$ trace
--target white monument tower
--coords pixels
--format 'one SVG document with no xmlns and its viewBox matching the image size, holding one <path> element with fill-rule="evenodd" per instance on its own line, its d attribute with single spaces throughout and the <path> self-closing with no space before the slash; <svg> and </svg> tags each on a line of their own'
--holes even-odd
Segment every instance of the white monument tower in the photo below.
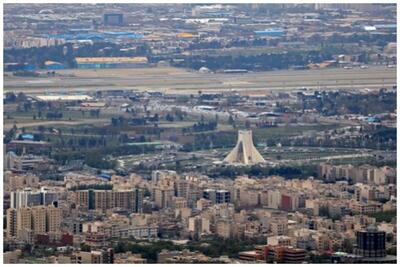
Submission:
<svg viewBox="0 0 400 267">
<path fill-rule="evenodd" d="M 235 147 L 226 157 L 223 161 L 228 163 L 235 164 L 243 164 L 248 165 L 260 163 L 264 163 L 265 161 L 261 154 L 258 152 L 253 143 L 252 136 L 252 130 L 238 130 L 238 139 L 237 143 Z"/>
</svg>

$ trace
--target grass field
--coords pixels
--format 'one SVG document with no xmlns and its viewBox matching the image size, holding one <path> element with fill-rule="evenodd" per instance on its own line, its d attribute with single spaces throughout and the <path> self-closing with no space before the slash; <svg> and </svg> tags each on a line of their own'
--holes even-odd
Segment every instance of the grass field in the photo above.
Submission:
<svg viewBox="0 0 400 267">
<path fill-rule="evenodd" d="M 391 222 L 392 219 L 397 216 L 396 210 L 388 210 L 390 211 L 385 211 L 369 214 L 367 215 L 374 218 L 375 218 L 377 222 Z"/>
<path fill-rule="evenodd" d="M 104 113 L 103 115 L 101 112 L 99 118 L 91 116 L 89 112 L 85 112 L 85 114 L 79 111 L 62 110 L 63 116 L 61 119 L 53 120 L 55 119 L 46 119 L 46 112 L 43 112 L 42 117 L 43 118 L 39 118 L 37 112 L 33 111 L 25 112 L 11 112 L 4 116 L 4 129 L 12 128 L 14 124 L 19 128 L 23 127 L 27 128 L 32 127 L 36 127 L 40 125 L 48 126 L 55 125 L 69 125 L 86 124 L 84 123 L 93 124 L 101 124 L 105 122 L 109 122 L 113 114 Z M 36 119 L 32 118 L 36 114 Z"/>
</svg>

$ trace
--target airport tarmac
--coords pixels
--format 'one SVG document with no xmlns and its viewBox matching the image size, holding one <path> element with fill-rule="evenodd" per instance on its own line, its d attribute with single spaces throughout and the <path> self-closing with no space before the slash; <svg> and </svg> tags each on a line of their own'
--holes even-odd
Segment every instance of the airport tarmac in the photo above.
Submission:
<svg viewBox="0 0 400 267">
<path fill-rule="evenodd" d="M 16 77 L 8 75 L 4 77 L 4 92 L 10 91 L 36 93 L 65 93 L 73 91 L 79 92 L 91 90 L 111 90 L 132 89 L 154 91 L 159 91 L 167 93 L 195 94 L 199 91 L 206 92 L 216 92 L 236 90 L 251 93 L 260 93 L 273 90 L 291 90 L 305 87 L 313 89 L 360 89 L 369 88 L 373 89 L 385 87 L 392 88 L 396 83 L 396 68 L 388 68 L 384 66 L 370 66 L 367 70 L 356 67 L 352 69 L 333 68 L 314 70 L 286 70 L 244 73 L 240 74 L 204 73 L 169 67 L 164 67 L 125 69 L 80 69 L 58 70 L 58 76 L 41 78 L 27 77 Z"/>
</svg>

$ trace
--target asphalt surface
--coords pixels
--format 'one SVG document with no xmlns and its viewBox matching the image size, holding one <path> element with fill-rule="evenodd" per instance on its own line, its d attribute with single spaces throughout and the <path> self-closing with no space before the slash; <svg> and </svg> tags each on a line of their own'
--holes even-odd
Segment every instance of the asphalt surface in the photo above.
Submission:
<svg viewBox="0 0 400 267">
<path fill-rule="evenodd" d="M 339 68 L 315 70 L 286 70 L 262 72 L 252 72 L 241 74 L 202 73 L 173 68 L 153 68 L 86 70 L 77 69 L 57 71 L 61 76 L 40 78 L 26 77 L 15 77 L 8 75 L 4 77 L 4 92 L 11 91 L 37 93 L 65 93 L 73 91 L 80 92 L 95 90 L 112 90 L 131 89 L 157 91 L 169 93 L 194 94 L 200 90 L 204 92 L 216 92 L 236 90 L 255 94 L 273 90 L 292 90 L 304 87 L 323 90 L 336 89 L 375 89 L 383 87 L 390 88 L 396 84 L 396 68 L 388 68 L 384 66 L 371 66 L 367 69 L 356 68 L 350 69 Z"/>
</svg>

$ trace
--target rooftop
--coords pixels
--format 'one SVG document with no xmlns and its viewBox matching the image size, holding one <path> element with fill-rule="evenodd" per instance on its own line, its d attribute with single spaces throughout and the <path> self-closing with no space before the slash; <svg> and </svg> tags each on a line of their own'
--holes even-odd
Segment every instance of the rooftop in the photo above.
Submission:
<svg viewBox="0 0 400 267">
<path fill-rule="evenodd" d="M 147 63 L 148 61 L 147 57 L 76 57 L 75 59 L 78 64 L 81 63 Z"/>
<path fill-rule="evenodd" d="M 91 97 L 87 95 L 38 95 L 34 97 L 34 98 L 40 101 L 75 101 L 92 100 L 92 97 Z"/>
</svg>

